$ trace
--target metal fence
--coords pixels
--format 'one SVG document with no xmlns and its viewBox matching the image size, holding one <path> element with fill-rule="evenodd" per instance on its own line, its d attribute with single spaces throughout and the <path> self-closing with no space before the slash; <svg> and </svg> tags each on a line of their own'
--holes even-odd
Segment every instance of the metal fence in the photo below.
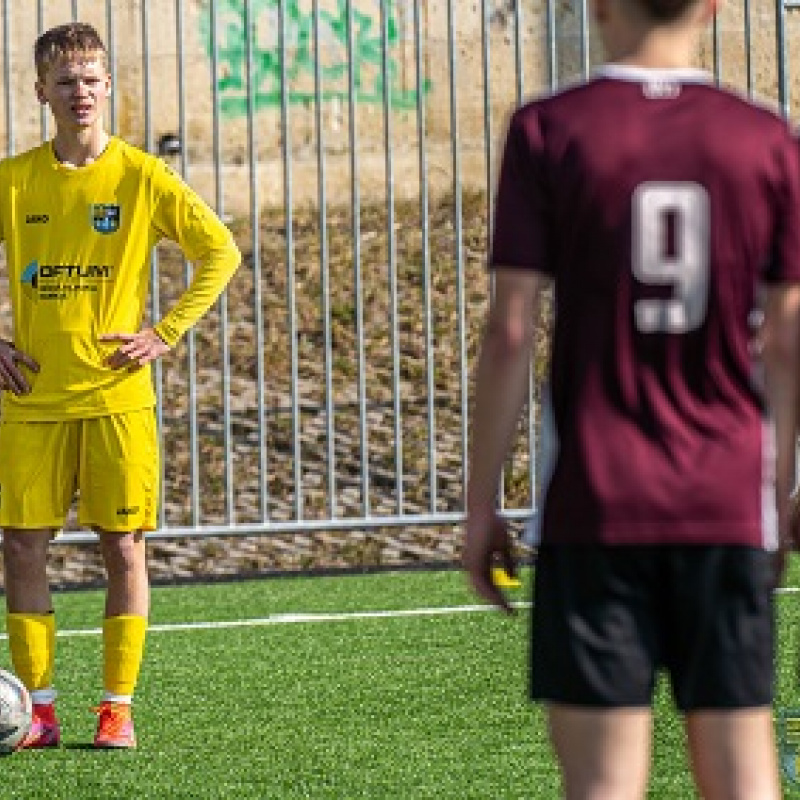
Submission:
<svg viewBox="0 0 800 800">
<path fill-rule="evenodd" d="M 161 529 L 154 536 L 267 533 L 460 523 L 463 519 L 469 422 L 469 383 L 489 291 L 484 266 L 498 151 L 508 111 L 525 98 L 586 76 L 600 56 L 585 0 L 479 0 L 471 5 L 452 0 L 47 0 L 2 0 L 3 131 L 8 154 L 27 148 L 52 133 L 48 113 L 34 106 L 31 54 L 34 37 L 44 29 L 72 18 L 93 22 L 107 41 L 113 83 L 108 126 L 115 133 L 171 161 L 232 226 L 246 260 L 216 307 L 155 370 L 163 450 Z M 792 62 L 800 41 L 800 0 L 744 0 L 725 9 L 704 43 L 700 59 L 720 79 L 791 114 L 799 94 Z M 527 517 L 536 509 L 537 370 L 533 368 L 526 417 L 503 480 L 502 503 L 510 517 Z M 152 259 L 151 317 L 158 318 L 191 278 L 191 266 L 170 246 L 159 246 Z M 93 536 L 72 530 L 61 541 L 80 542 Z"/>
</svg>

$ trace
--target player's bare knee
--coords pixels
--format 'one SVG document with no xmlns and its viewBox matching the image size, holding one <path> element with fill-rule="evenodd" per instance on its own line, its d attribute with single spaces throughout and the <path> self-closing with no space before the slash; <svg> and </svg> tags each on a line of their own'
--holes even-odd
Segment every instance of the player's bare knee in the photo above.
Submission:
<svg viewBox="0 0 800 800">
<path fill-rule="evenodd" d="M 100 547 L 102 556 L 107 572 L 111 574 L 120 574 L 135 571 L 141 567 L 144 562 L 144 542 L 143 535 L 139 532 L 118 534 L 114 533 L 105 533 L 100 535 Z"/>
<path fill-rule="evenodd" d="M 45 563 L 49 536 L 31 532 L 21 531 L 5 531 L 3 537 L 3 554 L 6 565 L 16 572 L 36 567 Z"/>
</svg>

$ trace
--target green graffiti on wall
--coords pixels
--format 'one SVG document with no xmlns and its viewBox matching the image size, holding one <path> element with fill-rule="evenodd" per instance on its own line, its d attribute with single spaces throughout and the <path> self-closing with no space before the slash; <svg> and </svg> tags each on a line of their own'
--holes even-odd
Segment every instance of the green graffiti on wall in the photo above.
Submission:
<svg viewBox="0 0 800 800">
<path fill-rule="evenodd" d="M 319 8 L 317 16 L 320 85 L 319 96 L 324 101 L 349 99 L 348 40 L 352 38 L 352 68 L 356 102 L 379 104 L 384 102 L 383 46 L 385 41 L 388 101 L 394 109 L 414 108 L 418 99 L 418 91 L 399 86 L 396 55 L 398 40 L 397 10 L 395 0 L 370 0 L 375 6 L 372 16 L 352 6 L 349 15 L 353 24 L 351 38 L 348 27 L 348 0 L 335 0 L 335 11 Z M 250 10 L 250 28 L 252 61 L 251 88 L 255 109 L 281 104 L 282 51 L 285 58 L 286 100 L 290 103 L 308 103 L 316 98 L 315 80 L 314 13 L 300 0 L 252 0 Z M 223 0 L 218 5 L 216 51 L 220 74 L 217 79 L 222 114 L 230 116 L 244 115 L 248 111 L 246 11 L 244 0 Z M 210 56 L 212 51 L 210 13 L 208 9 L 201 16 L 201 35 Z M 279 47 L 280 6 L 284 9 L 284 48 Z M 386 34 L 382 37 L 379 4 L 385 1 Z M 431 90 L 431 82 L 427 79 L 419 83 L 423 96 Z"/>
</svg>

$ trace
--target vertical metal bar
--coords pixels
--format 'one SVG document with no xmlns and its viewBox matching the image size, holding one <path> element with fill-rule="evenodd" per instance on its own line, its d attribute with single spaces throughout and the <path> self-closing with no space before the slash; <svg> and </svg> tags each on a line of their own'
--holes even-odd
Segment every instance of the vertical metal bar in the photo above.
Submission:
<svg viewBox="0 0 800 800">
<path fill-rule="evenodd" d="M 40 108 L 40 129 L 42 141 L 49 140 L 49 121 L 50 117 L 47 105 L 41 103 Z M 37 0 L 37 37 L 41 35 L 44 31 L 44 0 Z"/>
<path fill-rule="evenodd" d="M 144 124 L 144 148 L 149 152 L 152 148 L 151 90 L 149 27 L 149 21 L 148 2 L 141 5 L 140 19 L 142 30 L 142 55 Z M 153 319 L 158 321 L 158 305 L 159 301 L 158 292 L 154 290 L 151 294 L 153 305 Z M 152 276 L 154 280 L 153 287 L 157 287 L 158 273 L 156 269 Z M 158 259 L 154 256 L 151 262 L 154 266 Z"/>
<path fill-rule="evenodd" d="M 522 57 L 523 43 L 523 19 L 520 4 L 520 0 L 514 0 L 514 15 L 515 25 L 514 48 L 515 76 L 515 98 L 518 105 L 522 102 L 524 91 L 524 65 Z"/>
<path fill-rule="evenodd" d="M 786 12 L 784 0 L 776 0 L 776 22 L 777 44 L 778 97 L 780 110 L 785 118 L 789 120 L 790 106 L 787 61 L 786 34 Z"/>
<path fill-rule="evenodd" d="M 324 380 L 326 423 L 327 502 L 329 517 L 336 518 L 336 470 L 334 412 L 332 374 L 332 357 L 330 279 L 327 227 L 327 210 L 324 125 L 322 111 L 323 100 L 322 87 L 319 12 L 319 0 L 314 0 L 312 7 L 314 70 L 315 120 L 317 147 L 318 199 L 318 211 L 320 246 L 320 274 Z"/>
<path fill-rule="evenodd" d="M 198 423 L 197 355 L 195 327 L 191 327 L 186 334 L 188 385 L 188 423 L 190 462 L 189 466 L 190 496 L 190 512 L 191 526 L 197 528 L 200 524 L 200 485 Z M 176 0 L 176 34 L 178 59 L 177 68 L 178 90 L 178 125 L 181 144 L 180 155 L 181 174 L 185 180 L 189 180 L 188 142 L 186 112 L 186 59 L 184 43 L 185 39 L 185 21 L 184 0 Z M 188 259 L 184 259 L 184 284 L 188 287 L 193 277 L 193 266 Z"/>
<path fill-rule="evenodd" d="M 588 77 L 590 69 L 589 42 L 587 0 L 581 0 L 580 7 L 580 43 L 581 65 L 581 75 L 584 80 Z"/>
<path fill-rule="evenodd" d="M 293 231 L 293 204 L 291 162 L 292 146 L 290 136 L 288 75 L 286 65 L 286 0 L 280 0 L 279 11 L 279 47 L 281 90 L 281 125 L 284 173 L 284 197 L 287 283 L 287 307 L 290 342 L 291 402 L 293 452 L 293 474 L 295 490 L 294 507 L 296 521 L 303 518 L 302 457 L 300 435 L 297 336 L 297 319 Z"/>
<path fill-rule="evenodd" d="M 482 60 L 483 106 L 485 169 L 485 182 L 487 206 L 488 245 L 491 249 L 491 237 L 493 229 L 494 207 L 492 200 L 492 155 L 491 132 L 490 66 L 489 45 L 489 24 L 486 0 L 481 1 L 481 38 Z M 503 487 L 503 476 L 501 475 L 499 493 L 502 507 L 504 494 Z M 466 425 L 466 419 L 461 423 Z"/>
<path fill-rule="evenodd" d="M 534 368 L 534 364 L 530 364 L 529 373 L 527 427 L 528 439 L 527 443 L 529 456 L 528 489 L 532 506 L 535 502 L 535 493 L 537 469 L 535 455 L 536 451 L 537 435 L 535 407 L 535 396 L 536 382 Z M 522 49 L 522 41 L 523 21 L 519 0 L 515 0 L 515 47 L 516 83 L 516 101 L 518 105 L 522 103 L 524 92 Z"/>
<path fill-rule="evenodd" d="M 528 473 L 529 497 L 534 497 L 536 479 L 534 454 L 536 445 L 535 408 L 534 402 L 535 382 L 533 366 L 532 364 L 529 373 L 527 427 L 527 443 L 530 467 Z M 522 55 L 523 43 L 522 39 L 523 25 L 522 13 L 519 0 L 514 0 L 514 17 L 515 33 L 514 40 L 515 84 L 515 102 L 518 107 L 523 102 L 524 88 L 524 80 Z M 490 196 L 493 196 L 494 188 L 494 181 L 490 189 Z"/>
<path fill-rule="evenodd" d="M 109 101 L 109 109 L 110 129 L 112 134 L 117 134 L 118 130 L 117 82 L 117 64 L 116 41 L 113 4 L 112 0 L 106 0 L 106 42 L 108 54 L 108 68 L 111 79 L 112 92 Z"/>
<path fill-rule="evenodd" d="M 71 18 L 73 22 L 79 20 L 78 0 L 71 0 Z"/>
<path fill-rule="evenodd" d="M 753 63 L 751 21 L 751 0 L 743 0 L 744 30 L 745 52 L 746 78 L 747 94 L 751 99 L 754 95 L 754 76 Z"/>
<path fill-rule="evenodd" d="M 246 56 L 247 122 L 247 136 L 249 160 L 249 168 L 251 235 L 251 247 L 253 263 L 253 287 L 254 319 L 256 339 L 256 382 L 259 453 L 259 506 L 261 522 L 266 522 L 268 514 L 267 471 L 268 467 L 267 454 L 265 380 L 265 342 L 262 297 L 262 285 L 260 239 L 258 161 L 257 144 L 255 137 L 255 93 L 253 85 L 253 42 L 255 34 L 255 25 L 252 12 L 252 0 L 245 0 L 244 10 L 245 20 Z"/>
<path fill-rule="evenodd" d="M 399 344 L 398 325 L 398 287 L 395 228 L 394 223 L 394 171 L 392 150 L 391 89 L 389 78 L 388 28 L 389 14 L 388 4 L 381 2 L 380 7 L 381 41 L 381 70 L 383 95 L 384 149 L 385 161 L 387 216 L 387 237 L 390 303 L 390 336 L 392 360 L 392 388 L 393 396 L 396 503 L 397 513 L 402 515 L 404 508 L 402 408 L 400 394 Z"/>
<path fill-rule="evenodd" d="M 223 426 L 225 504 L 225 517 L 228 524 L 235 522 L 234 496 L 232 474 L 231 420 L 230 385 L 231 381 L 227 291 L 223 291 L 217 303 L 219 314 L 220 351 L 222 374 Z M 218 80 L 219 68 L 217 27 L 217 0 L 211 0 L 211 42 L 212 102 L 212 134 L 215 182 L 215 200 L 217 213 L 223 220 L 225 215 L 224 206 L 223 183 L 220 167 L 222 163 Z"/>
<path fill-rule="evenodd" d="M 721 81 L 721 54 L 720 31 L 719 19 L 717 13 L 713 17 L 712 29 L 713 41 L 713 67 L 716 85 L 720 85 Z"/>
<path fill-rule="evenodd" d="M 491 250 L 491 239 L 493 230 L 494 212 L 494 205 L 492 201 L 491 151 L 490 102 L 489 83 L 490 79 L 488 46 L 489 27 L 487 17 L 486 0 L 482 0 L 481 31 L 482 46 L 483 102 L 485 164 L 486 173 L 485 179 L 487 202 L 488 249 Z M 504 473 L 500 474 L 498 493 L 500 508 L 504 507 Z M 490 276 L 489 284 L 490 303 L 494 295 L 494 276 Z M 463 425 L 468 426 L 468 422 L 464 419 Z"/>
<path fill-rule="evenodd" d="M 469 416 L 468 418 L 468 390 L 466 368 L 466 349 L 464 325 L 464 302 L 463 279 L 464 268 L 463 255 L 463 245 L 460 140 L 457 94 L 457 66 L 454 4 L 457 0 L 447 0 L 448 18 L 448 46 L 450 105 L 450 125 L 452 145 L 453 194 L 454 200 L 453 218 L 455 239 L 456 287 L 460 360 L 461 428 L 461 464 L 467 464 Z M 466 502 L 467 470 L 465 467 L 462 471 L 462 499 Z"/>
<path fill-rule="evenodd" d="M 13 155 L 16 151 L 13 104 L 11 81 L 7 79 L 4 83 L 4 92 L 6 127 L 6 155 Z M 9 77 L 12 73 L 11 42 L 11 16 L 9 10 L 8 0 L 4 0 L 3 7 L 3 39 L 4 61 L 4 74 Z"/>
<path fill-rule="evenodd" d="M 360 483 L 363 517 L 370 518 L 371 512 L 369 457 L 369 437 L 367 421 L 366 384 L 366 365 L 364 335 L 364 314 L 361 251 L 360 201 L 359 174 L 357 113 L 356 96 L 357 90 L 352 0 L 346 0 L 347 28 L 348 124 L 351 189 L 353 266 L 354 282 L 354 299 L 356 315 L 358 403 L 360 451 Z"/>
<path fill-rule="evenodd" d="M 436 513 L 438 502 L 438 460 L 436 446 L 436 421 L 435 408 L 436 390 L 434 374 L 435 364 L 433 342 L 433 328 L 429 216 L 428 166 L 427 154 L 425 101 L 423 94 L 422 32 L 420 14 L 420 0 L 414 0 L 413 6 L 415 39 L 416 106 L 419 165 L 422 276 L 425 352 L 426 363 L 427 431 L 427 442 L 429 473 L 429 509 L 432 514 Z"/>
<path fill-rule="evenodd" d="M 485 185 L 487 201 L 487 211 L 488 229 L 491 233 L 493 226 L 494 207 L 491 201 L 492 193 L 492 163 L 493 153 L 491 123 L 491 108 L 490 67 L 491 63 L 490 50 L 490 22 L 488 16 L 487 0 L 481 0 L 481 31 L 483 87 L 484 144 L 485 152 Z"/>
</svg>

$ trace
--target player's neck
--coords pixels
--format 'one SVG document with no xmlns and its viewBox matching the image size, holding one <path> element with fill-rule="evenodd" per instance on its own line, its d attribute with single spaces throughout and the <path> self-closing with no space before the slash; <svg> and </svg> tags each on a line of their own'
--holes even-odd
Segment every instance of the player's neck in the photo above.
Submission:
<svg viewBox="0 0 800 800">
<path fill-rule="evenodd" d="M 695 61 L 696 44 L 694 38 L 665 35 L 652 31 L 642 35 L 610 44 L 606 49 L 608 62 L 655 69 L 686 68 L 696 66 Z"/>
<path fill-rule="evenodd" d="M 81 130 L 77 132 L 58 130 L 53 140 L 53 147 L 55 156 L 60 163 L 70 167 L 82 167 L 94 162 L 104 151 L 108 145 L 109 135 L 102 128 Z"/>
</svg>

